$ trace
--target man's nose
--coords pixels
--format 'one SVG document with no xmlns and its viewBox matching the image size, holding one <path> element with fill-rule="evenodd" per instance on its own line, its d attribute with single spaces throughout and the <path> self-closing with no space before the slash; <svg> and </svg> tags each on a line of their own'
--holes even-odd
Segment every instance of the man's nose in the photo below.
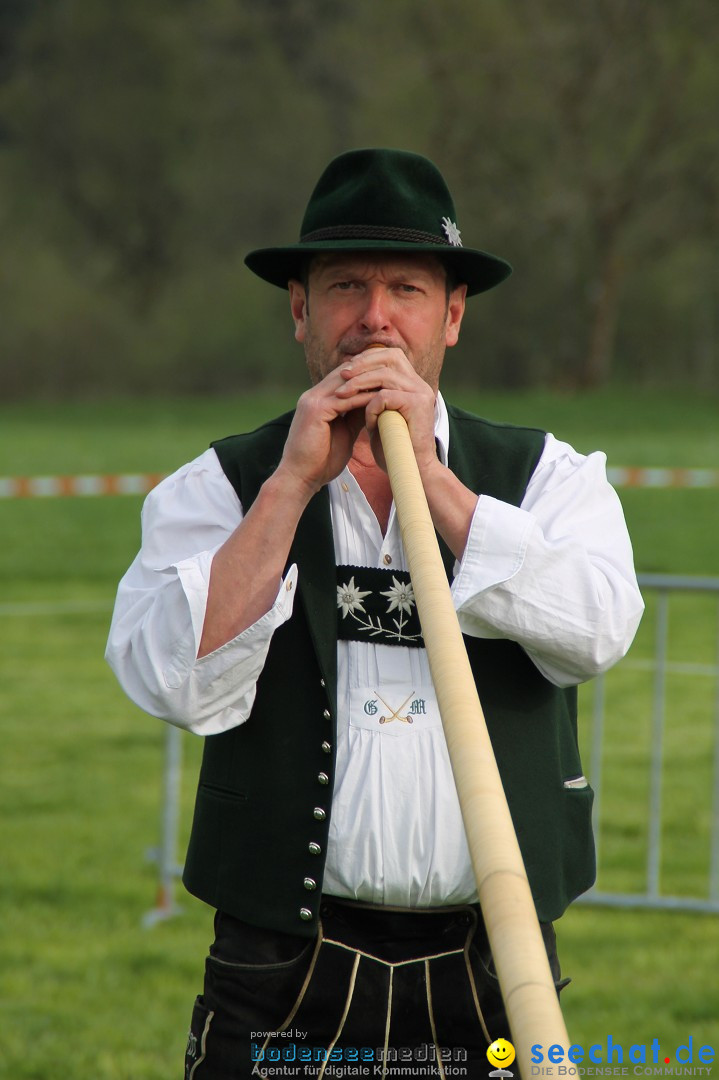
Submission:
<svg viewBox="0 0 719 1080">
<path fill-rule="evenodd" d="M 364 306 L 360 315 L 360 319 L 363 329 L 370 332 L 376 332 L 389 328 L 391 321 L 390 300 L 385 289 L 378 287 L 371 287 L 366 290 Z"/>
</svg>

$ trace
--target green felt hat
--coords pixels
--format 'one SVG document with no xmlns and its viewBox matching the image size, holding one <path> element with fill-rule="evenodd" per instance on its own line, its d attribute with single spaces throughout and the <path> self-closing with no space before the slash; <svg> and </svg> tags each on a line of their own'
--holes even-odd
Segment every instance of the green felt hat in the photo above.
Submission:
<svg viewBox="0 0 719 1080">
<path fill-rule="evenodd" d="M 468 296 L 485 291 L 501 283 L 513 270 L 507 262 L 485 251 L 463 247 L 453 201 L 441 173 L 431 161 L 413 153 L 390 149 L 362 149 L 344 153 L 330 162 L 313 191 L 302 222 L 299 242 L 288 246 L 259 249 L 248 253 L 244 262 L 258 277 L 285 289 L 289 280 L 300 278 L 303 261 L 307 255 L 343 251 L 406 251 L 437 254 L 451 268 L 457 281 L 468 284 Z"/>
</svg>

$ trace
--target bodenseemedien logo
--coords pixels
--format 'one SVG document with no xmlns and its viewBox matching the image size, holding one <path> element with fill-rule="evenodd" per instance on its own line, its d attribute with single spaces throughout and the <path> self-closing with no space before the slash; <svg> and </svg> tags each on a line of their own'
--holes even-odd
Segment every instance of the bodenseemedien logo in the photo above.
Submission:
<svg viewBox="0 0 719 1080">
<path fill-rule="evenodd" d="M 487 1050 L 487 1058 L 490 1064 L 496 1068 L 488 1073 L 489 1077 L 500 1078 L 512 1077 L 515 1075 L 505 1067 L 512 1064 L 515 1058 L 515 1049 L 512 1043 L 505 1039 L 501 1038 L 494 1041 Z"/>
</svg>

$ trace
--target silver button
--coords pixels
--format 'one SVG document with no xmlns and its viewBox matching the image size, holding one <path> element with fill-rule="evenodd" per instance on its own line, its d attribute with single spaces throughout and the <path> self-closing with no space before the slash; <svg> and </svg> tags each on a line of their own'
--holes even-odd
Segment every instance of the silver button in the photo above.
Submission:
<svg viewBox="0 0 719 1080">
<path fill-rule="evenodd" d="M 320 855 L 322 851 L 321 847 L 318 843 L 314 842 L 310 842 L 308 848 L 310 854 L 315 855 Z"/>
<path fill-rule="evenodd" d="M 320 772 L 317 778 L 320 784 L 325 785 L 325 786 L 329 784 L 329 776 L 324 772 Z"/>
<path fill-rule="evenodd" d="M 326 740 L 321 743 L 321 748 L 326 754 L 330 754 L 332 750 L 331 744 Z"/>
<path fill-rule="evenodd" d="M 326 812 L 323 808 L 319 807 L 315 807 L 313 811 L 313 815 L 316 820 L 321 821 L 326 820 Z"/>
<path fill-rule="evenodd" d="M 392 562 L 392 558 L 390 554 L 385 554 L 383 558 L 383 560 L 386 565 L 390 565 Z"/>
<path fill-rule="evenodd" d="M 309 921 L 313 919 L 312 911 L 309 909 L 304 907 L 300 909 L 299 915 L 303 921 Z"/>
<path fill-rule="evenodd" d="M 320 681 L 320 685 L 323 689 L 326 685 L 324 678 L 321 678 Z"/>
<path fill-rule="evenodd" d="M 331 719 L 331 714 L 329 710 L 325 709 L 323 712 L 323 718 L 327 720 Z"/>
<path fill-rule="evenodd" d="M 317 886 L 316 881 L 310 877 L 305 877 L 303 882 L 305 890 L 311 891 L 315 890 Z"/>
</svg>

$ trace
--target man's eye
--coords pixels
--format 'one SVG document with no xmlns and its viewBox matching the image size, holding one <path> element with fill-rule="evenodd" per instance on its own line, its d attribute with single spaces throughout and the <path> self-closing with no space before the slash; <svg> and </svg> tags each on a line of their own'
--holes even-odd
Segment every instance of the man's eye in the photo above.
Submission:
<svg viewBox="0 0 719 1080">
<path fill-rule="evenodd" d="M 406 293 L 413 293 L 419 291 L 417 286 L 405 283 L 400 286 L 401 290 Z"/>
<path fill-rule="evenodd" d="M 346 291 L 352 288 L 354 284 L 352 281 L 341 281 L 334 284 L 334 288 L 342 291 Z"/>
</svg>

